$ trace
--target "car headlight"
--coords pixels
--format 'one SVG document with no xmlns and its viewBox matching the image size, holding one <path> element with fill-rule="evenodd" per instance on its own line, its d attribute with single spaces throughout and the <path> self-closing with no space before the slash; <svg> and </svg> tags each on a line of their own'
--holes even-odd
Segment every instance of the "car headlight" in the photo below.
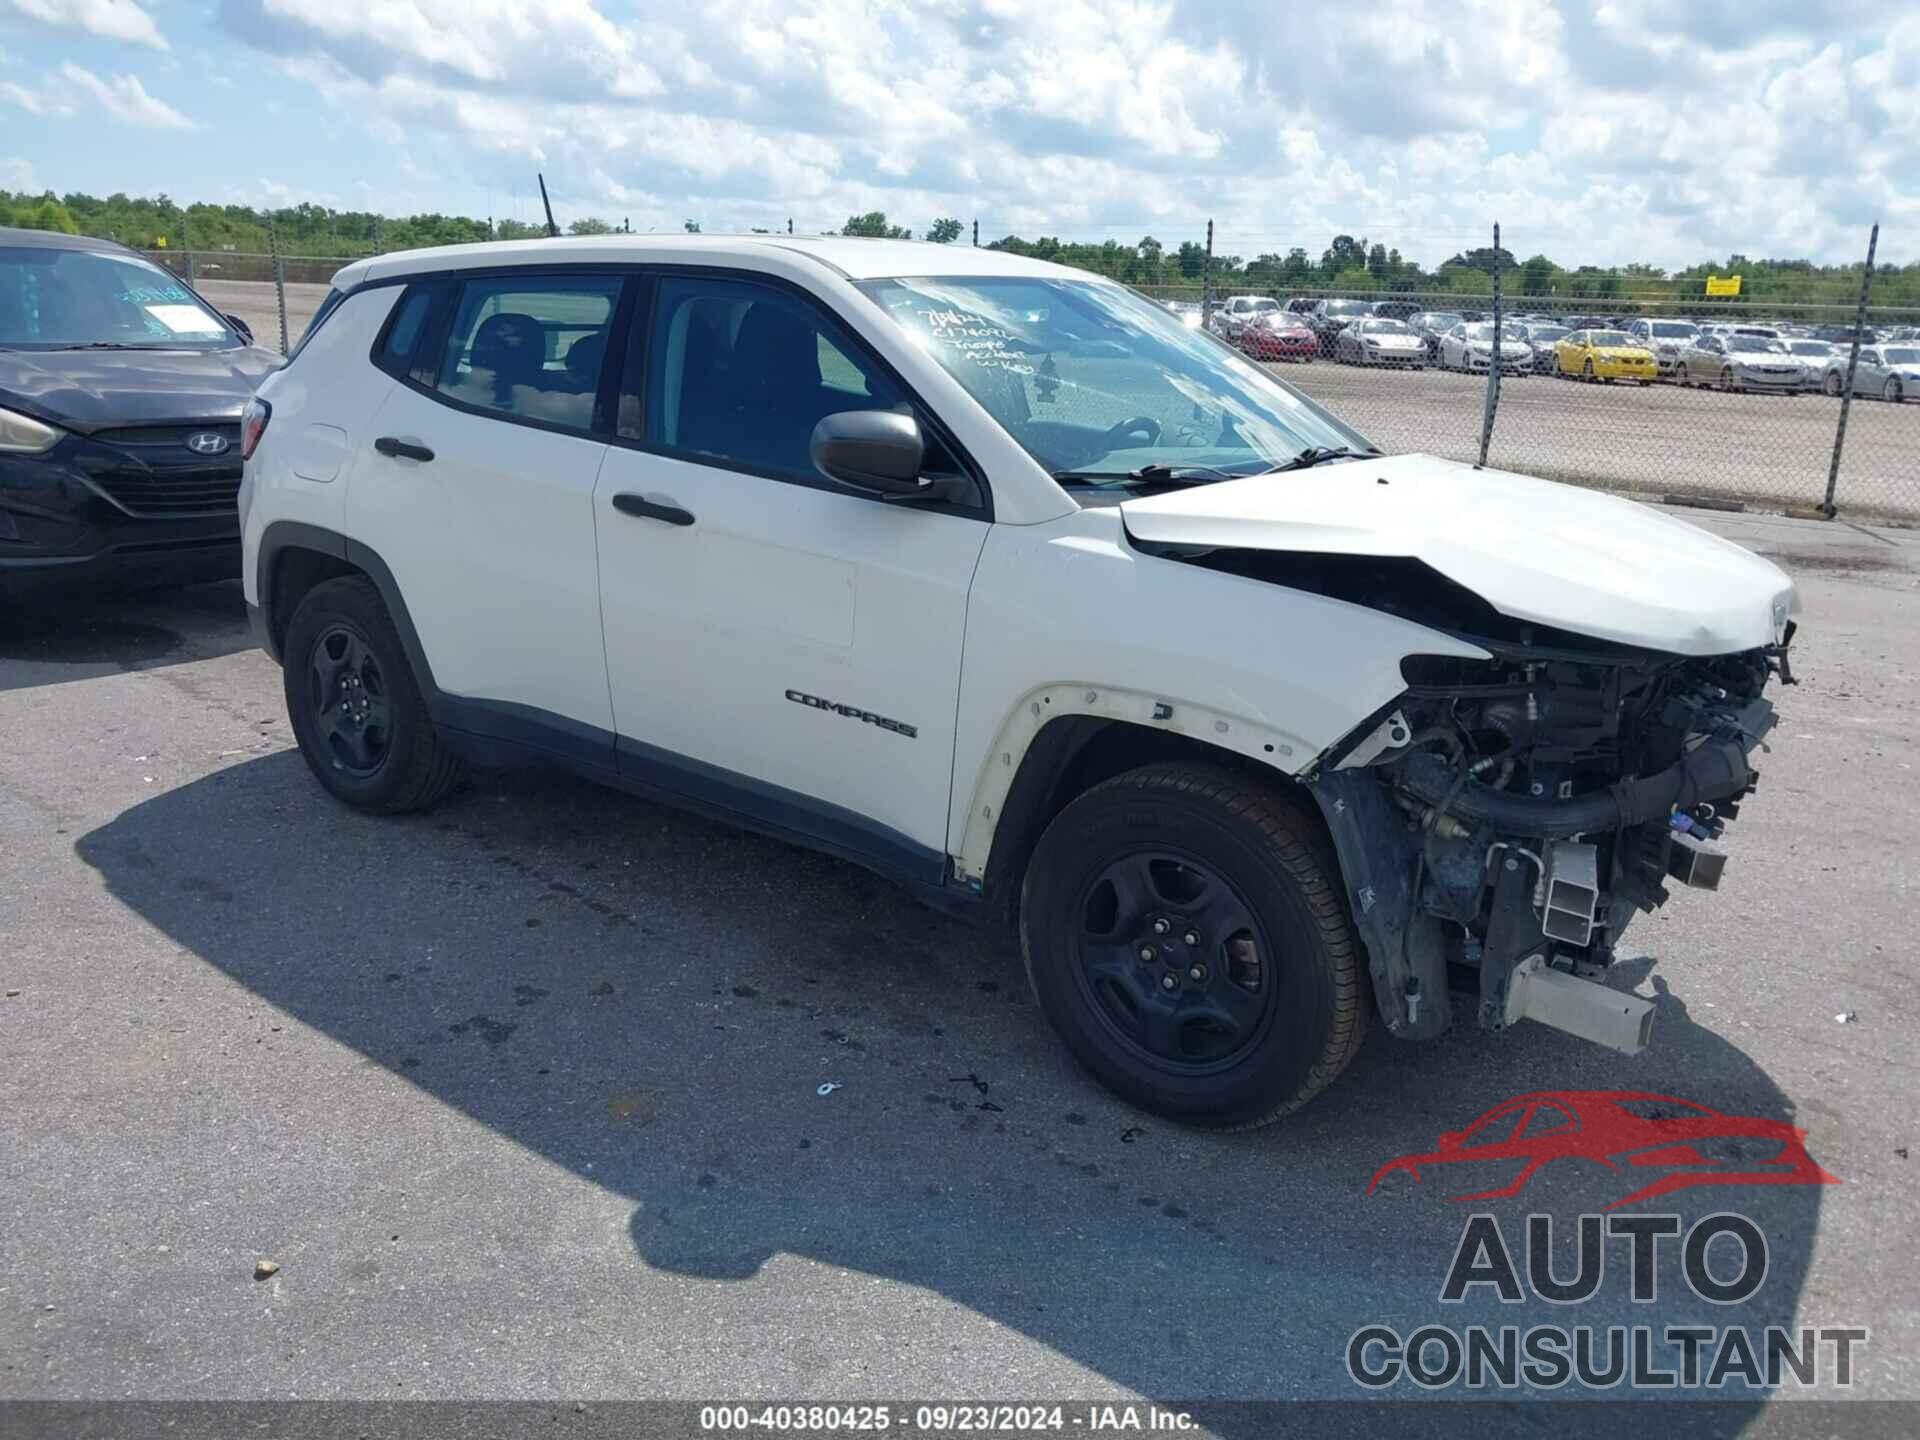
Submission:
<svg viewBox="0 0 1920 1440">
<path fill-rule="evenodd" d="M 14 453 L 35 454 L 49 450 L 60 438 L 60 431 L 29 416 L 0 408 L 0 453 Z"/>
</svg>

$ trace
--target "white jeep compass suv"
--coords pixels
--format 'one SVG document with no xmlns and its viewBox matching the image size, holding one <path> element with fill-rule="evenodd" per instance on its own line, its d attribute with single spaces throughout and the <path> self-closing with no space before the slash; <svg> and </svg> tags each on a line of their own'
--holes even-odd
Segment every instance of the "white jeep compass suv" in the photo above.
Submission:
<svg viewBox="0 0 1920 1440">
<path fill-rule="evenodd" d="M 1650 1003 L 1600 982 L 1629 917 L 1666 899 L 1665 882 L 1718 883 L 1717 837 L 1755 781 L 1747 757 L 1773 720 L 1763 689 L 1786 670 L 1796 593 L 1776 567 L 1685 523 L 1601 494 L 1417 455 L 1387 457 L 1301 393 L 1117 283 L 995 251 L 882 240 L 615 236 L 422 250 L 349 265 L 287 365 L 264 383 L 243 424 L 245 589 L 263 645 L 279 659 L 297 743 L 323 787 L 369 813 L 417 809 L 445 796 L 461 765 L 537 761 L 812 846 L 902 880 L 934 903 L 1017 926 L 1036 997 L 1079 1061 L 1130 1102 L 1189 1123 L 1236 1128 L 1280 1117 L 1328 1084 L 1356 1052 L 1372 1011 L 1400 1038 L 1535 1018 L 1628 1052 L 1646 1043 Z"/>
</svg>

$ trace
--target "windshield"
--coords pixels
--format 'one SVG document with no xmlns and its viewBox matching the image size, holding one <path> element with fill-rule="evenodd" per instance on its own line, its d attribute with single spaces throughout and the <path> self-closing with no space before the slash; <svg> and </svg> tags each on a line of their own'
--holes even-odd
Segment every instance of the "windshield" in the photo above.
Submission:
<svg viewBox="0 0 1920 1440">
<path fill-rule="evenodd" d="M 1213 339 L 1180 324 L 1158 307 L 1115 285 L 1040 277 L 956 278 L 869 281 L 860 286 L 914 342 L 928 351 L 1011 436 L 1049 472 L 1097 472 L 1121 482 L 1148 465 L 1198 471 L 1197 479 L 1221 479 L 1268 470 L 1312 448 L 1371 450 L 1366 440 L 1308 399 Z"/>
<path fill-rule="evenodd" d="M 1795 341 L 1790 343 L 1790 352 L 1799 355 L 1830 357 L 1834 352 L 1834 347 L 1823 341 Z"/>
<path fill-rule="evenodd" d="M 1355 300 L 1332 300 L 1325 303 L 1325 313 L 1329 315 L 1350 315 L 1370 313 L 1370 305 L 1366 302 Z"/>
<path fill-rule="evenodd" d="M 1356 328 L 1359 332 L 1373 334 L 1390 334 L 1403 335 L 1411 333 L 1406 325 L 1396 320 L 1388 319 L 1374 319 L 1361 322 Z"/>
<path fill-rule="evenodd" d="M 1269 311 L 1278 311 L 1280 307 L 1278 301 L 1271 299 L 1255 299 L 1240 302 L 1240 308 L 1251 313 L 1261 313 Z"/>
<path fill-rule="evenodd" d="M 131 256 L 59 248 L 0 247 L 0 347 L 45 350 L 97 347 L 150 349 L 227 349 L 241 343 L 223 319 L 165 270 Z"/>
<path fill-rule="evenodd" d="M 1494 338 L 1496 328 L 1490 323 L 1477 323 L 1465 326 L 1467 338 L 1471 340 L 1491 342 Z M 1511 331 L 1503 326 L 1502 341 L 1511 341 L 1514 337 Z"/>
<path fill-rule="evenodd" d="M 1629 335 L 1619 331 L 1604 330 L 1591 333 L 1589 344 L 1598 348 L 1623 347 L 1633 347 L 1636 343 Z"/>
<path fill-rule="evenodd" d="M 1736 335 L 1729 338 L 1728 345 L 1731 350 L 1744 353 L 1786 353 L 1786 348 L 1782 342 L 1770 338 L 1746 335 Z"/>
<path fill-rule="evenodd" d="M 1420 317 L 1420 323 L 1426 328 L 1436 330 L 1445 330 L 1462 323 L 1463 317 L 1456 313 L 1444 312 L 1430 312 Z"/>
<path fill-rule="evenodd" d="M 1913 364 L 1920 363 L 1920 349 L 1902 347 L 1886 349 L 1883 353 L 1886 363 L 1895 364 Z"/>
<path fill-rule="evenodd" d="M 1677 338 L 1691 337 L 1698 332 L 1691 325 L 1675 322 L 1652 322 L 1651 331 L 1654 336 Z"/>
<path fill-rule="evenodd" d="M 1545 342 L 1556 341 L 1571 333 L 1563 328 L 1551 326 L 1535 326 L 1530 328 L 1528 333 L 1530 341 L 1539 342 Z"/>
</svg>

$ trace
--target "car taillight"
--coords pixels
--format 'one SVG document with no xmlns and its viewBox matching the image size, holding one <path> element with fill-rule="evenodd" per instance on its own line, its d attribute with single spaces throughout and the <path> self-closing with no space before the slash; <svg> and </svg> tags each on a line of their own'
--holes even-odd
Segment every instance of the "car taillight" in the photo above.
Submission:
<svg viewBox="0 0 1920 1440">
<path fill-rule="evenodd" d="M 271 405 L 257 397 L 250 399 L 243 413 L 241 424 L 241 457 L 243 461 L 250 459 L 266 429 L 271 416 Z"/>
</svg>

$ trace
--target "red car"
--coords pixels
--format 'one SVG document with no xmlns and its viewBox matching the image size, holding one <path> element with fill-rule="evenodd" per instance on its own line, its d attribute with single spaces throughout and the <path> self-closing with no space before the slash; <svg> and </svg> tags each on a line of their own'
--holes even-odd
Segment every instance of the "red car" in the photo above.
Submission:
<svg viewBox="0 0 1920 1440">
<path fill-rule="evenodd" d="M 1235 340 L 1239 348 L 1250 357 L 1258 361 L 1292 361 L 1311 362 L 1317 352 L 1317 342 L 1313 332 L 1294 315 L 1284 312 L 1265 312 L 1254 321 L 1242 327 Z"/>
<path fill-rule="evenodd" d="M 1434 1152 L 1401 1156 L 1380 1167 L 1368 1185 L 1369 1195 L 1389 1175 L 1401 1171 L 1419 1183 L 1422 1168 L 1467 1162 L 1503 1166 L 1515 1173 L 1504 1186 L 1451 1197 L 1456 1203 L 1516 1196 L 1540 1167 L 1563 1158 L 1585 1160 L 1615 1171 L 1651 1173 L 1646 1183 L 1605 1207 L 1611 1209 L 1700 1185 L 1839 1184 L 1804 1149 L 1805 1132 L 1784 1122 L 1727 1115 L 1676 1097 L 1637 1092 L 1567 1091 L 1524 1094 L 1497 1105 L 1463 1130 L 1440 1135 Z"/>
</svg>

